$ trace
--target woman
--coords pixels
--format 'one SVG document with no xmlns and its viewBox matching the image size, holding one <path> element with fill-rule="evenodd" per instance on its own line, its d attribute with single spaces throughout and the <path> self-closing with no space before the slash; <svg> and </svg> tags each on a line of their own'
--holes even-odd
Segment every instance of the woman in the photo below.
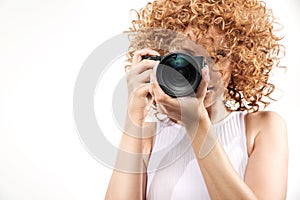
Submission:
<svg viewBox="0 0 300 200">
<path fill-rule="evenodd" d="M 202 69 L 203 78 L 194 97 L 179 99 L 173 98 L 164 93 L 157 83 L 149 83 L 150 77 L 157 62 L 152 60 L 143 59 L 142 56 L 147 55 L 155 56 L 168 53 L 156 48 L 155 41 L 145 40 L 139 35 L 134 38 L 128 55 L 131 63 L 128 67 L 128 88 L 129 92 L 128 115 L 123 136 L 120 143 L 120 152 L 117 159 L 116 168 L 113 173 L 106 195 L 106 199 L 260 199 L 285 199 L 287 187 L 288 152 L 287 147 L 287 134 L 285 122 L 278 114 L 268 111 L 259 111 L 268 104 L 275 86 L 268 81 L 271 70 L 279 65 L 280 39 L 274 33 L 273 26 L 275 22 L 272 13 L 268 11 L 263 3 L 255 0 L 195 0 L 156 0 L 137 12 L 137 19 L 133 21 L 132 31 L 141 32 L 148 28 L 160 28 L 181 33 L 205 48 L 208 53 L 215 61 L 215 66 L 221 74 L 213 75 L 212 70 Z M 167 119 L 152 125 L 144 122 L 149 104 L 149 94 L 156 103 L 160 111 L 167 115 Z M 157 160 L 154 154 L 173 144 L 177 136 L 181 137 L 181 141 L 175 145 Z M 221 79 L 222 87 L 209 79 Z M 125 157 L 122 151 L 129 152 L 137 156 Z M 120 170 L 124 164 L 132 172 L 127 172 Z M 221 90 L 223 95 L 218 95 Z"/>
</svg>

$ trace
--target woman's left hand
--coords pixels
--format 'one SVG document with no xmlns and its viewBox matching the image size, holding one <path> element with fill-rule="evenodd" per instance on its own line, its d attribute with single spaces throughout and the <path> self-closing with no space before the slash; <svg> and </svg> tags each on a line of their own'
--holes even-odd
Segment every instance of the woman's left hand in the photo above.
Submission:
<svg viewBox="0 0 300 200">
<path fill-rule="evenodd" d="M 182 97 L 177 98 L 173 98 L 163 92 L 159 85 L 156 83 L 152 83 L 152 86 L 150 92 L 154 98 L 156 102 L 167 116 L 173 120 L 175 120 L 180 123 L 182 123 L 185 127 L 189 136 L 193 138 L 199 129 L 204 134 L 206 134 L 211 124 L 211 122 L 207 111 L 204 105 L 204 101 L 206 94 L 209 81 L 208 68 L 206 67 L 202 69 L 202 79 L 194 96 Z"/>
</svg>

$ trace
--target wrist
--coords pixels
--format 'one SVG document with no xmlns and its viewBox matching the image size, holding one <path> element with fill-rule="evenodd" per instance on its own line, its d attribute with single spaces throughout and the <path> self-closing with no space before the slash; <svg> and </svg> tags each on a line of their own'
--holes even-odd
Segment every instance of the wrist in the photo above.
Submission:
<svg viewBox="0 0 300 200">
<path fill-rule="evenodd" d="M 127 115 L 124 128 L 123 133 L 127 135 L 138 139 L 142 137 L 143 119 L 134 118 L 133 116 Z"/>
<path fill-rule="evenodd" d="M 126 118 L 126 122 L 127 124 L 136 126 L 141 128 L 143 125 L 148 112 L 147 109 L 147 105 L 140 105 L 137 103 L 133 105 L 129 105 Z"/>
<path fill-rule="evenodd" d="M 185 127 L 187 132 L 191 139 L 195 138 L 196 136 L 205 136 L 209 131 L 211 124 L 211 122 L 208 116 L 199 116 L 198 119 L 191 121 L 193 120 L 187 121 L 189 122 L 184 122 Z M 198 137 L 200 138 L 202 137 Z"/>
<path fill-rule="evenodd" d="M 137 139 L 146 139 L 152 137 L 153 137 L 156 126 L 156 122 L 145 122 L 144 118 L 137 121 L 138 120 L 133 120 L 128 116 L 127 115 L 123 132 L 124 134 Z"/>
</svg>

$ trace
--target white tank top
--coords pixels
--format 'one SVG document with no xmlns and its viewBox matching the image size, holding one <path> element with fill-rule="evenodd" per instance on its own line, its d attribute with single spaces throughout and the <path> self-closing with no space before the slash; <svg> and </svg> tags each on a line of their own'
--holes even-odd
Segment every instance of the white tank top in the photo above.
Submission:
<svg viewBox="0 0 300 200">
<path fill-rule="evenodd" d="M 147 171 L 147 192 L 146 194 L 147 200 L 181 200 L 185 199 L 194 200 L 210 200 L 209 195 L 192 147 L 184 127 L 175 123 L 168 119 L 157 123 L 157 129 L 152 151 L 149 161 Z M 243 180 L 248 159 L 244 117 L 246 112 L 231 112 L 226 118 L 212 126 L 215 132 L 218 136 L 220 142 L 223 146 L 234 168 Z"/>
</svg>

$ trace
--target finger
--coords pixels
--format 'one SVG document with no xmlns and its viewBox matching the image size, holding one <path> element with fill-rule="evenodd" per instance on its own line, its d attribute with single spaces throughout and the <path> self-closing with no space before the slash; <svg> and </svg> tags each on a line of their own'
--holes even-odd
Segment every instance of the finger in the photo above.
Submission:
<svg viewBox="0 0 300 200">
<path fill-rule="evenodd" d="M 202 75 L 202 79 L 197 89 L 196 96 L 201 99 L 205 99 L 204 98 L 206 94 L 209 81 L 209 72 L 208 67 L 205 67 L 201 69 Z"/>
<path fill-rule="evenodd" d="M 136 83 L 139 79 L 138 76 L 145 71 L 150 70 L 152 71 L 153 67 L 154 66 L 156 61 L 147 60 L 147 61 L 139 63 L 132 69 L 129 72 L 128 70 L 127 77 L 127 82 L 133 83 L 136 84 Z"/>
<path fill-rule="evenodd" d="M 153 93 L 155 101 L 160 104 L 170 107 L 174 107 L 178 106 L 178 101 L 175 99 L 164 93 L 163 91 L 157 83 L 151 83 L 152 88 L 151 91 Z"/>
<path fill-rule="evenodd" d="M 152 73 L 152 69 L 148 69 L 150 70 L 147 70 L 138 75 L 137 76 L 137 81 L 140 83 L 149 83 L 150 81 L 150 74 Z"/>
<path fill-rule="evenodd" d="M 151 85 L 149 84 L 151 83 L 142 83 L 144 84 L 140 84 L 137 88 L 136 87 L 134 91 L 135 93 L 133 94 L 143 97 L 147 97 L 147 96 L 150 92 Z"/>
<path fill-rule="evenodd" d="M 137 94 L 143 97 L 147 97 L 150 91 L 151 85 L 148 83 L 144 83 L 146 84 L 142 84 L 138 89 Z"/>
<path fill-rule="evenodd" d="M 127 82 L 128 92 L 130 93 L 136 89 L 141 85 L 142 85 L 146 83 L 150 83 L 150 75 L 152 72 L 152 70 L 147 70 L 141 74 L 137 75 L 131 75 L 133 74 L 127 75 Z"/>
<path fill-rule="evenodd" d="M 157 51 L 149 49 L 141 49 L 143 50 L 139 50 L 135 52 L 134 53 L 132 61 L 132 64 L 135 64 L 141 62 L 142 58 L 142 56 L 147 55 L 155 56 L 159 56 L 160 55 Z"/>
<path fill-rule="evenodd" d="M 131 75 L 133 74 L 129 75 L 131 76 L 127 75 L 127 83 L 129 87 L 130 85 L 130 88 L 135 88 L 141 84 L 145 83 L 149 83 L 150 81 L 150 75 L 152 72 L 151 68 L 150 70 L 147 70 L 142 73 L 137 75 Z"/>
<path fill-rule="evenodd" d="M 129 71 L 129 73 L 135 74 L 139 74 L 145 71 L 145 70 L 152 69 L 156 65 L 158 61 L 148 60 L 146 59 L 136 64 L 132 65 L 132 70 Z"/>
</svg>

